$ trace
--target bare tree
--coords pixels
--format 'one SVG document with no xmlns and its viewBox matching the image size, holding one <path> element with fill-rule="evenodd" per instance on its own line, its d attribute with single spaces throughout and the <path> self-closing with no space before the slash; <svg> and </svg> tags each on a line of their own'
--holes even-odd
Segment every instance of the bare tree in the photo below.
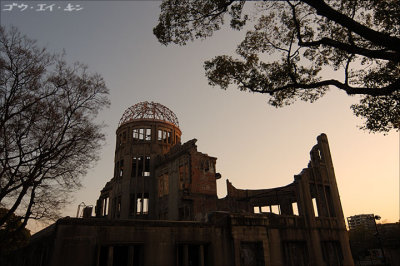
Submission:
<svg viewBox="0 0 400 266">
<path fill-rule="evenodd" d="M 162 44 L 173 43 L 183 45 L 198 38 L 205 39 L 221 28 L 225 18 L 229 15 L 231 28 L 240 31 L 249 20 L 254 23 L 252 30 L 248 30 L 244 39 L 238 46 L 236 52 L 239 58 L 226 55 L 218 56 L 205 62 L 206 75 L 211 85 L 227 89 L 230 84 L 236 84 L 240 90 L 265 94 L 269 95 L 269 104 L 279 107 L 293 103 L 297 99 L 313 102 L 321 97 L 332 87 L 345 92 L 349 95 L 360 95 L 360 103 L 351 106 L 355 114 L 366 119 L 363 128 L 375 132 L 387 132 L 393 129 L 399 130 L 400 124 L 400 2 L 396 0 L 279 0 L 256 1 L 254 8 L 244 9 L 246 1 L 220 0 L 164 0 L 161 6 L 161 12 L 158 25 L 152 30 Z M 320 73 L 324 68 L 342 72 L 342 79 L 327 78 Z"/>
<path fill-rule="evenodd" d="M 98 112 L 109 105 L 108 91 L 101 76 L 97 74 L 90 74 L 86 66 L 78 63 L 68 66 L 62 55 L 49 53 L 45 48 L 41 48 L 32 40 L 23 35 L 15 28 L 7 30 L 0 28 L 0 204 L 8 210 L 0 215 L 0 227 L 16 213 L 22 220 L 16 231 L 26 226 L 28 219 L 54 219 L 58 217 L 61 209 L 68 201 L 71 192 L 79 189 L 81 178 L 98 158 L 97 152 L 105 137 L 101 132 L 102 124 L 94 122 Z"/>
</svg>

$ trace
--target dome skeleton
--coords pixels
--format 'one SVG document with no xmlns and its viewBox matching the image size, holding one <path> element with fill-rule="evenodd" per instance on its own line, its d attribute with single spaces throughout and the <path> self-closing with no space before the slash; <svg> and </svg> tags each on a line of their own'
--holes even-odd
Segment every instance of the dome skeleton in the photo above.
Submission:
<svg viewBox="0 0 400 266">
<path fill-rule="evenodd" d="M 170 109 L 163 105 L 158 103 L 144 101 L 146 102 L 141 102 L 130 107 L 125 111 L 122 117 L 119 122 L 118 127 L 124 124 L 131 122 L 135 120 L 143 120 L 141 119 L 150 120 L 157 120 L 167 122 L 172 124 L 179 128 L 179 123 L 177 117 Z"/>
</svg>

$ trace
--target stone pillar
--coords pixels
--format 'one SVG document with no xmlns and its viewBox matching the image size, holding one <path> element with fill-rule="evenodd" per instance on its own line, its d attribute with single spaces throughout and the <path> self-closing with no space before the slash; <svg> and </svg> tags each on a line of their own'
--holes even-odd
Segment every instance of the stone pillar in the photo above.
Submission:
<svg viewBox="0 0 400 266">
<path fill-rule="evenodd" d="M 282 245 L 280 236 L 279 229 L 269 229 L 269 235 L 268 233 L 269 239 L 269 245 L 270 265 L 266 259 L 265 263 L 266 265 L 279 266 L 284 266 L 282 251 Z"/>
<path fill-rule="evenodd" d="M 298 201 L 299 205 L 301 205 L 303 213 L 300 215 L 304 215 L 306 225 L 306 229 L 309 233 L 307 239 L 307 246 L 309 254 L 310 261 L 310 265 L 317 266 L 324 265 L 322 252 L 320 240 L 318 232 L 316 226 L 315 214 L 314 212 L 310 190 L 309 177 L 308 169 L 304 169 L 300 175 L 301 176 L 296 176 L 296 181 L 298 181 L 298 186 L 297 190 L 299 193 Z"/>
<path fill-rule="evenodd" d="M 204 245 L 200 245 L 199 250 L 199 266 L 204 266 Z"/>
<path fill-rule="evenodd" d="M 343 212 L 341 204 L 337 185 L 334 171 L 333 164 L 331 156 L 327 136 L 324 134 L 322 134 L 317 138 L 318 142 L 319 150 L 320 150 L 323 163 L 325 164 L 326 170 L 328 176 L 330 187 L 331 196 L 334 210 L 339 224 L 342 229 L 346 229 L 344 219 Z"/>
<path fill-rule="evenodd" d="M 188 249 L 188 245 L 184 245 L 183 250 L 183 266 L 189 266 L 189 256 Z"/>
<path fill-rule="evenodd" d="M 345 224 L 344 217 L 339 194 L 338 188 L 334 171 L 333 164 L 330 151 L 327 136 L 324 134 L 322 134 L 317 138 L 318 142 L 319 149 L 321 153 L 322 160 L 325 165 L 329 181 L 330 186 L 331 198 L 335 214 L 338 222 L 338 226 L 341 230 L 338 232 L 339 236 L 339 240 L 342 248 L 343 262 L 345 266 L 353 266 L 354 262 L 352 256 L 349 243 L 349 239 Z"/>
<path fill-rule="evenodd" d="M 107 266 L 113 266 L 113 247 L 110 246 L 108 249 L 108 257 Z"/>
</svg>

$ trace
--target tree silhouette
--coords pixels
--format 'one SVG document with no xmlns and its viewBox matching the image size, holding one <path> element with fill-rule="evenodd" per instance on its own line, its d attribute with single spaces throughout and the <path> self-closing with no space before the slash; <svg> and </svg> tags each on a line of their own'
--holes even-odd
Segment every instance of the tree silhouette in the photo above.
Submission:
<svg viewBox="0 0 400 266">
<path fill-rule="evenodd" d="M 78 63 L 69 66 L 61 54 L 51 54 L 44 48 L 38 47 L 34 41 L 21 34 L 15 27 L 8 30 L 0 27 L 0 204 L 7 210 L 0 214 L 0 228 L 16 216 L 21 221 L 13 231 L 23 230 L 29 219 L 55 219 L 59 217 L 60 210 L 68 201 L 70 192 L 80 188 L 80 180 L 92 163 L 98 159 L 97 152 L 104 137 L 101 131 L 102 125 L 94 121 L 100 109 L 109 105 L 108 92 L 101 75 L 88 73 L 87 67 Z"/>
<path fill-rule="evenodd" d="M 351 106 L 355 115 L 365 118 L 365 123 L 362 128 L 374 132 L 387 132 L 393 129 L 398 131 L 400 114 L 400 2 L 395 0 L 336 0 L 324 1 L 320 0 L 280 1 L 250 1 L 253 6 L 247 9 L 244 8 L 247 1 L 219 0 L 164 0 L 161 6 L 161 12 L 158 25 L 152 30 L 161 43 L 166 45 L 172 43 L 184 45 L 189 41 L 210 37 L 215 31 L 220 29 L 226 17 L 230 17 L 230 27 L 235 30 L 242 30 L 249 21 L 254 22 L 254 28 L 247 31 L 245 38 L 238 46 L 236 52 L 238 57 L 222 55 L 205 62 L 206 75 L 211 85 L 227 89 L 229 85 L 234 84 L 241 90 L 265 94 L 269 94 L 269 103 L 278 108 L 292 103 L 297 99 L 312 102 L 320 98 L 331 88 L 336 88 L 350 95 L 360 95 L 360 102 Z M 327 78 L 321 73 L 324 68 L 342 72 L 342 79 Z"/>
</svg>

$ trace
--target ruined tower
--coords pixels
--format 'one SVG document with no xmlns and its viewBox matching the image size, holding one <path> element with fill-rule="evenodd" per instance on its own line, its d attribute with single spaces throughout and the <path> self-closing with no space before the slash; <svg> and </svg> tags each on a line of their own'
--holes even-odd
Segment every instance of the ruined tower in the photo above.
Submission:
<svg viewBox="0 0 400 266">
<path fill-rule="evenodd" d="M 155 219 L 155 211 L 156 182 L 154 174 L 154 159 L 158 156 L 166 153 L 176 144 L 180 143 L 181 139 L 181 133 L 178 120 L 175 114 L 165 106 L 158 103 L 150 102 L 140 102 L 127 109 L 120 120 L 116 132 L 116 143 L 114 165 L 114 174 L 112 178 L 106 185 L 101 192 L 101 196 L 97 202 L 96 211 L 96 216 L 101 216 L 113 219 L 117 218 L 124 219 L 132 218 L 151 219 Z"/>
<path fill-rule="evenodd" d="M 215 172 L 216 158 L 207 155 L 197 151 L 196 138 L 181 145 L 181 132 L 176 115 L 168 108 L 158 103 L 150 102 L 141 102 L 127 109 L 120 120 L 116 133 L 116 143 L 114 165 L 114 175 L 102 190 L 96 205 L 96 217 L 102 217 L 110 219 L 144 219 L 177 220 L 205 220 L 208 212 L 217 210 L 217 200 L 216 179 L 221 176 Z"/>
</svg>

